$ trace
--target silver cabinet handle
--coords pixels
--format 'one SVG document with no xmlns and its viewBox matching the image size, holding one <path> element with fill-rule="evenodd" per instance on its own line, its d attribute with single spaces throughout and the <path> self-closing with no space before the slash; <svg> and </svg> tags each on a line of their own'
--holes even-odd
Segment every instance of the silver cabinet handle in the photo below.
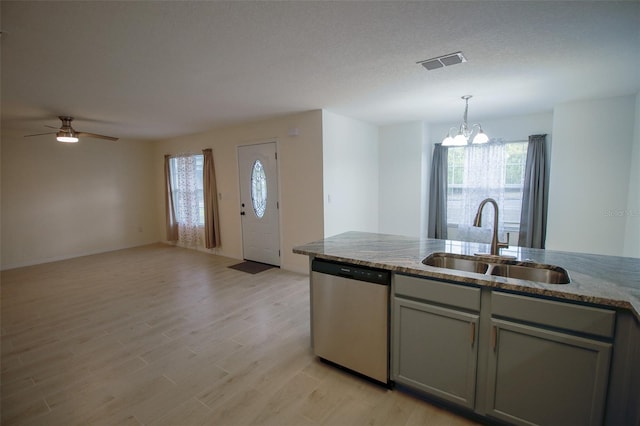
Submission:
<svg viewBox="0 0 640 426">
<path fill-rule="evenodd" d="M 492 328 L 492 347 L 494 352 L 496 351 L 497 341 L 497 326 L 494 325 Z"/>
<path fill-rule="evenodd" d="M 472 322 L 470 323 L 471 327 L 471 332 L 470 336 L 471 340 L 471 345 L 473 348 L 475 341 L 475 332 L 476 326 L 475 322 Z"/>
</svg>

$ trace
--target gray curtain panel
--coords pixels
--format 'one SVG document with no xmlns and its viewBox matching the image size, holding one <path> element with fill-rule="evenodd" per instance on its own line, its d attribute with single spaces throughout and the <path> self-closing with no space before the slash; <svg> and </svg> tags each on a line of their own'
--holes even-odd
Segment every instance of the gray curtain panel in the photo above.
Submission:
<svg viewBox="0 0 640 426">
<path fill-rule="evenodd" d="M 431 171 L 428 220 L 428 238 L 447 239 L 447 180 L 448 170 L 447 166 L 448 156 L 448 149 L 440 144 L 436 144 L 434 148 Z"/>
<path fill-rule="evenodd" d="M 545 246 L 547 217 L 547 193 L 548 189 L 546 179 L 547 175 L 546 166 L 546 134 L 529 136 L 525 173 L 519 237 L 518 245 L 522 247 L 540 248 L 544 250 Z"/>
</svg>

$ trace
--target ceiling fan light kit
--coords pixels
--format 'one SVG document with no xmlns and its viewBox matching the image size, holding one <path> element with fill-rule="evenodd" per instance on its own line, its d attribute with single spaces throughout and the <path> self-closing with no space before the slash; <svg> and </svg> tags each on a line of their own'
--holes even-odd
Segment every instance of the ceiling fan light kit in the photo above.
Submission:
<svg viewBox="0 0 640 426">
<path fill-rule="evenodd" d="M 489 142 L 489 137 L 484 132 L 480 124 L 476 123 L 469 125 L 467 120 L 468 114 L 468 102 L 472 95 L 466 95 L 461 97 L 461 99 L 465 100 L 465 110 L 463 118 L 463 121 L 458 128 L 454 127 L 450 128 L 447 136 L 443 139 L 442 144 L 444 146 L 466 146 L 473 134 L 472 144 L 483 144 Z"/>
<path fill-rule="evenodd" d="M 56 132 L 27 135 L 24 136 L 27 137 L 38 136 L 48 134 L 55 134 L 57 142 L 68 143 L 75 143 L 79 142 L 79 138 L 83 136 L 114 141 L 118 141 L 118 138 L 97 134 L 85 132 L 78 132 L 70 125 L 74 118 L 69 116 L 58 116 L 62 123 L 60 129 Z M 45 127 L 57 128 L 51 126 L 45 125 Z"/>
<path fill-rule="evenodd" d="M 57 136 L 56 140 L 59 142 L 68 143 L 76 143 L 80 140 L 78 138 L 74 137 L 61 136 Z"/>
<path fill-rule="evenodd" d="M 62 131 L 62 130 L 56 133 L 56 139 L 58 142 L 71 143 L 76 143 L 80 140 L 79 139 L 73 132 L 69 131 Z"/>
</svg>

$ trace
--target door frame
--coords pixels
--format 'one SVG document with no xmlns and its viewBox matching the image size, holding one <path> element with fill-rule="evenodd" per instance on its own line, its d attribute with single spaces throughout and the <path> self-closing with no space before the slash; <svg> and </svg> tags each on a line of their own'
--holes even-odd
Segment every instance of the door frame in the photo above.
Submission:
<svg viewBox="0 0 640 426">
<path fill-rule="evenodd" d="M 246 141 L 237 145 L 235 150 L 236 156 L 237 183 L 238 193 L 237 214 L 240 218 L 239 223 L 239 229 L 241 254 L 241 258 L 245 261 L 244 232 L 240 212 L 242 200 L 241 196 L 240 161 L 239 162 L 240 155 L 239 153 L 241 148 L 245 147 L 275 143 L 276 161 L 276 172 L 277 176 L 276 183 L 278 190 L 278 195 L 276 200 L 278 208 L 278 226 L 279 246 L 278 248 L 280 255 L 279 267 L 282 267 L 282 244 L 283 240 L 282 219 L 280 212 L 281 187 L 280 174 L 280 159 L 279 155 L 280 149 L 280 143 L 278 138 L 272 138 L 262 139 L 251 141 Z"/>
</svg>

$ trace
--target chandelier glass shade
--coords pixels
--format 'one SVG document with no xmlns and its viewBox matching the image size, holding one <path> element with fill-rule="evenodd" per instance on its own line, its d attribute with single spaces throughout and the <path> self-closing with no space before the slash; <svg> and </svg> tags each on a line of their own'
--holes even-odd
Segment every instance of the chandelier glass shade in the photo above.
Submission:
<svg viewBox="0 0 640 426">
<path fill-rule="evenodd" d="M 450 128 L 447 136 L 443 139 L 442 144 L 444 146 L 466 146 L 471 138 L 473 144 L 480 144 L 487 143 L 489 140 L 488 136 L 484 133 L 481 125 L 477 123 L 469 125 L 467 120 L 468 112 L 468 101 L 473 95 L 466 95 L 461 97 L 465 102 L 465 109 L 463 121 L 458 128 L 454 127 Z"/>
</svg>

